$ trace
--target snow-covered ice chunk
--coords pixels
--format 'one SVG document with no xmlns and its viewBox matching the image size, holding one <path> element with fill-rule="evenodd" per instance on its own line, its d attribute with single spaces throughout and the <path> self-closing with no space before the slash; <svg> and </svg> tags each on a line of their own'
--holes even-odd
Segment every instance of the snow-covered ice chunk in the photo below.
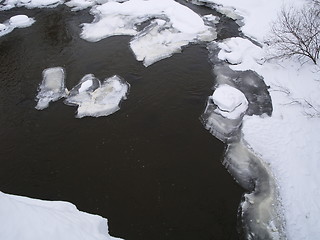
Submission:
<svg viewBox="0 0 320 240">
<path fill-rule="evenodd" d="M 109 236 L 108 220 L 99 216 L 79 211 L 74 205 L 68 202 L 56 201 L 47 201 L 12 195 L 7 194 L 0 192 L 0 239 L 7 240 L 58 240 L 113 240 L 120 239 Z"/>
<path fill-rule="evenodd" d="M 239 90 L 227 84 L 220 84 L 216 89 L 213 94 L 213 95 L 208 98 L 207 105 L 204 113 L 201 118 L 206 129 L 208 129 L 213 135 L 219 139 L 224 142 L 231 142 L 237 140 L 239 137 L 239 132 L 243 117 L 246 112 L 248 108 L 248 101 L 243 93 Z"/>
<path fill-rule="evenodd" d="M 49 68 L 44 70 L 43 73 L 43 80 L 40 86 L 39 87 L 39 92 L 36 98 L 38 102 L 35 108 L 39 110 L 41 110 L 48 107 L 48 106 L 51 101 L 53 102 L 58 100 L 66 95 L 65 80 L 65 74 L 63 68 L 59 67 L 54 67 L 56 68 Z"/>
<path fill-rule="evenodd" d="M 23 28 L 31 26 L 35 21 L 33 18 L 29 18 L 28 16 L 24 15 L 17 15 L 10 18 L 10 19 L 1 24 L 0 22 L 0 37 L 5 35 L 11 32 L 16 28 Z"/>
<path fill-rule="evenodd" d="M 205 24 L 209 26 L 213 26 L 218 23 L 219 23 L 220 19 L 218 16 L 215 16 L 211 14 L 207 14 L 209 15 L 205 15 L 201 18 L 204 20 Z"/>
<path fill-rule="evenodd" d="M 83 77 L 80 81 L 70 92 L 68 97 L 66 98 L 65 103 L 69 105 L 74 105 L 78 106 L 77 115 L 78 118 L 81 118 L 85 116 L 90 116 L 94 117 L 107 116 L 115 112 L 120 109 L 119 105 L 121 100 L 125 99 L 129 88 L 129 84 L 121 79 L 117 76 L 114 76 L 106 80 L 101 84 L 99 80 L 95 78 L 93 74 L 88 74 Z"/>
<path fill-rule="evenodd" d="M 9 21 L 9 24 L 14 27 L 22 28 L 30 26 L 35 22 L 33 19 L 28 17 L 29 16 L 23 15 L 18 15 L 11 17 Z"/>
<path fill-rule="evenodd" d="M 264 61 L 263 53 L 264 53 L 262 48 L 254 44 L 247 39 L 242 38 L 238 37 L 233 37 L 235 38 L 230 38 L 218 44 L 218 45 L 221 50 L 218 55 L 219 59 L 223 60 L 231 64 L 230 68 L 234 70 L 245 70 L 252 69 L 256 65 L 262 65 Z"/>
<path fill-rule="evenodd" d="M 248 102 L 245 96 L 242 92 L 237 89 L 226 84 L 222 84 L 215 90 L 211 98 L 213 101 L 217 106 L 216 112 L 227 118 L 231 119 L 235 119 L 239 118 L 242 114 L 244 114 L 248 107 Z"/>
<path fill-rule="evenodd" d="M 210 41 L 216 38 L 216 32 L 212 27 L 206 26 L 202 18 L 190 9 L 172 0 L 130 0 L 122 3 L 116 2 L 108 2 L 102 5 L 94 7 L 91 12 L 95 17 L 94 21 L 90 24 L 86 23 L 82 25 L 82 30 L 81 37 L 86 40 L 95 42 L 108 37 L 116 35 L 127 35 L 136 36 L 131 40 L 130 46 L 138 60 L 143 62 L 147 66 L 157 61 L 170 56 L 174 53 L 180 51 L 182 47 L 194 42 L 201 41 Z M 144 23 L 149 23 L 149 25 L 141 31 L 138 30 L 138 26 Z"/>
</svg>

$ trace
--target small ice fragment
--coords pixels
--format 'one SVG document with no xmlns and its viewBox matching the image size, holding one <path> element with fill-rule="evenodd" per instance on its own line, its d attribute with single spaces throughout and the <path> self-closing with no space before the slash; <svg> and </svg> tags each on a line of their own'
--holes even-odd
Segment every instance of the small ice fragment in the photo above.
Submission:
<svg viewBox="0 0 320 240">
<path fill-rule="evenodd" d="M 48 107 L 49 104 L 52 100 L 52 102 L 56 101 L 65 96 L 66 92 L 65 85 L 64 79 L 65 81 L 65 74 L 63 68 L 59 67 L 54 67 L 56 68 L 49 68 L 44 70 L 43 73 L 43 80 L 40 86 L 39 85 L 39 90 L 38 94 L 35 98 L 39 101 L 38 102 L 35 108 L 39 110 L 41 110 Z"/>
<path fill-rule="evenodd" d="M 88 74 L 82 78 L 80 82 L 71 90 L 69 95 L 65 101 L 66 104 L 71 105 L 78 105 L 77 116 L 75 117 L 81 118 L 87 116 L 98 117 L 103 116 L 107 116 L 115 112 L 120 109 L 119 106 L 121 100 L 126 99 L 127 92 L 129 88 L 129 84 L 120 79 L 117 75 L 105 80 L 101 85 L 99 80 L 95 78 L 93 74 Z"/>
<path fill-rule="evenodd" d="M 71 89 L 65 101 L 64 100 L 65 104 L 75 106 L 79 105 L 85 102 L 91 101 L 91 95 L 93 91 L 94 91 L 101 86 L 99 79 L 95 78 L 93 74 L 86 74 L 80 81 L 76 86 Z"/>
<path fill-rule="evenodd" d="M 225 117 L 231 119 L 236 119 L 238 118 L 247 110 L 248 106 L 248 102 L 245 96 L 242 92 L 237 89 L 226 84 L 222 84 L 216 89 L 212 96 L 213 103 L 217 105 L 217 107 L 216 112 Z"/>
<path fill-rule="evenodd" d="M 211 27 L 211 25 L 219 23 L 220 18 L 211 14 L 207 14 L 209 15 L 205 15 L 202 17 L 206 25 L 210 25 Z"/>
<path fill-rule="evenodd" d="M 9 23 L 11 26 L 21 28 L 30 26 L 35 22 L 34 19 L 27 17 L 29 16 L 23 15 L 18 15 L 11 17 L 9 21 Z"/>
</svg>

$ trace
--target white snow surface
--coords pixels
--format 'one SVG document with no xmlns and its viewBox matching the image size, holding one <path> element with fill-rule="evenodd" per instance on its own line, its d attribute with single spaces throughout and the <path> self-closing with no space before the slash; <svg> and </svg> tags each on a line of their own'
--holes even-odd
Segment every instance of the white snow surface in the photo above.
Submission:
<svg viewBox="0 0 320 240">
<path fill-rule="evenodd" d="M 100 216 L 79 211 L 74 205 L 68 202 L 56 201 L 47 201 L 12 195 L 0 192 L 0 239 L 7 240 L 81 240 L 120 240 L 109 235 L 107 219 L 103 218 Z"/>
<path fill-rule="evenodd" d="M 226 84 L 223 84 L 218 86 L 211 97 L 213 101 L 218 107 L 215 111 L 221 115 L 227 118 L 232 119 L 236 119 L 240 117 L 247 110 L 248 106 L 248 102 L 245 96 L 242 92 L 237 89 Z"/>
<path fill-rule="evenodd" d="M 276 179 L 279 189 L 286 222 L 285 227 L 287 238 L 300 240 L 307 239 L 320 239 L 320 177 L 319 173 L 320 169 L 320 100 L 319 96 L 320 88 L 320 79 L 319 75 L 320 67 L 308 62 L 302 65 L 295 59 L 266 61 L 264 59 L 267 54 L 267 47 L 261 42 L 263 48 L 258 47 L 248 40 L 240 38 L 230 38 L 219 44 L 222 49 L 219 54 L 220 59 L 231 63 L 230 67 L 235 70 L 245 70 L 252 69 L 262 76 L 266 84 L 270 86 L 270 92 L 274 109 L 272 117 L 262 116 L 245 116 L 242 131 L 244 139 L 257 155 L 261 156 L 264 161 L 269 165 Z M 242 0 L 213 0 L 219 3 L 234 7 L 244 16 L 246 24 L 243 28 L 246 35 L 252 36 L 261 41 L 268 32 L 269 24 L 274 20 L 277 11 L 281 9 L 279 0 L 260 1 Z M 301 0 L 296 0 L 289 3 L 299 6 Z"/>
<path fill-rule="evenodd" d="M 33 18 L 29 18 L 28 16 L 24 15 L 17 15 L 13 16 L 8 20 L 1 24 L 0 22 L 0 37 L 5 35 L 11 32 L 16 28 L 23 28 L 31 26 L 35 21 Z"/>
<path fill-rule="evenodd" d="M 183 46 L 196 41 L 208 41 L 216 38 L 216 34 L 213 29 L 205 25 L 203 19 L 197 14 L 190 9 L 172 0 L 131 0 L 122 3 L 113 1 L 93 7 L 91 13 L 96 17 L 92 23 L 86 23 L 82 25 L 82 30 L 81 37 L 86 40 L 95 42 L 108 37 L 118 35 L 130 35 L 136 37 L 130 42 L 130 46 L 138 60 L 144 62 L 145 67 L 157 61 L 170 56 L 174 53 L 180 51 Z M 150 25 L 143 30 L 139 32 L 137 26 L 149 20 L 153 20 Z M 75 2 L 74 1 L 72 6 L 76 6 Z"/>
</svg>

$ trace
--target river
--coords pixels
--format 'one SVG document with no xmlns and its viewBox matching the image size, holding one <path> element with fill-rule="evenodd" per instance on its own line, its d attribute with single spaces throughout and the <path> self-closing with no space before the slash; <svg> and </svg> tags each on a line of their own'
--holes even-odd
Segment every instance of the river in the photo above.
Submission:
<svg viewBox="0 0 320 240">
<path fill-rule="evenodd" d="M 180 53 L 147 67 L 136 61 L 128 45 L 130 38 L 125 36 L 111 37 L 95 43 L 87 42 L 79 37 L 80 23 L 93 21 L 87 11 L 73 13 L 66 5 L 51 9 L 33 9 L 17 8 L 0 13 L 0 23 L 16 14 L 25 14 L 36 19 L 36 23 L 26 29 L 16 29 L 10 34 L 0 38 L 0 77 L 1 81 L 0 96 L 0 164 L 0 184 L 2 192 L 49 200 L 65 200 L 73 203 L 82 211 L 101 215 L 109 220 L 110 234 L 129 240 L 237 239 L 237 210 L 244 190 L 232 178 L 221 163 L 224 152 L 224 144 L 210 134 L 203 126 L 199 118 L 204 111 L 207 99 L 215 82 L 205 45 L 193 45 L 186 48 Z M 69 90 L 86 74 L 92 73 L 101 80 L 116 74 L 125 79 L 131 86 L 127 100 L 122 103 L 119 111 L 107 117 L 75 119 L 75 108 L 64 105 L 61 99 L 42 112 L 35 109 L 37 88 L 42 79 L 41 73 L 45 68 L 61 66 L 66 70 L 66 84 Z M 219 38 L 229 35 L 228 22 L 221 22 Z M 210 11 L 201 7 L 193 6 L 200 11 Z"/>
</svg>

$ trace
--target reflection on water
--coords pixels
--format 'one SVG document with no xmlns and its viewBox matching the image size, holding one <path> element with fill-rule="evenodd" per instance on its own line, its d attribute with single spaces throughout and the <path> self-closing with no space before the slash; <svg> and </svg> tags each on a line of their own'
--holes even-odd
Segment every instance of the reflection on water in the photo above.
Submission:
<svg viewBox="0 0 320 240">
<path fill-rule="evenodd" d="M 204 46 L 190 46 L 181 53 L 146 68 L 140 63 L 136 61 L 128 45 L 129 37 L 112 37 L 96 43 L 89 43 L 79 38 L 79 23 L 92 21 L 91 17 L 86 12 L 72 13 L 65 7 L 61 6 L 55 9 L 32 10 L 16 9 L 0 13 L 4 19 L 16 14 L 25 14 L 38 20 L 30 28 L 18 29 L 0 39 L 0 77 L 2 85 L 0 89 L 0 139 L 1 143 L 0 158 L 0 181 L 1 191 L 38 198 L 53 200 L 65 200 L 76 204 L 80 210 L 98 214 L 108 218 L 111 234 L 132 240 L 139 239 L 173 239 L 236 239 L 236 217 L 238 205 L 243 191 L 232 179 L 220 162 L 224 148 L 223 143 L 213 137 L 203 127 L 199 119 L 214 83 L 207 57 L 207 51 Z M 120 111 L 106 118 L 85 118 L 81 120 L 74 118 L 75 108 L 67 107 L 60 101 L 51 104 L 49 108 L 40 112 L 34 109 L 37 90 L 43 69 L 62 65 L 66 70 L 66 84 L 69 89 L 73 86 L 86 74 L 91 73 L 101 79 L 118 74 L 131 84 L 129 99 L 123 103 Z"/>
</svg>

